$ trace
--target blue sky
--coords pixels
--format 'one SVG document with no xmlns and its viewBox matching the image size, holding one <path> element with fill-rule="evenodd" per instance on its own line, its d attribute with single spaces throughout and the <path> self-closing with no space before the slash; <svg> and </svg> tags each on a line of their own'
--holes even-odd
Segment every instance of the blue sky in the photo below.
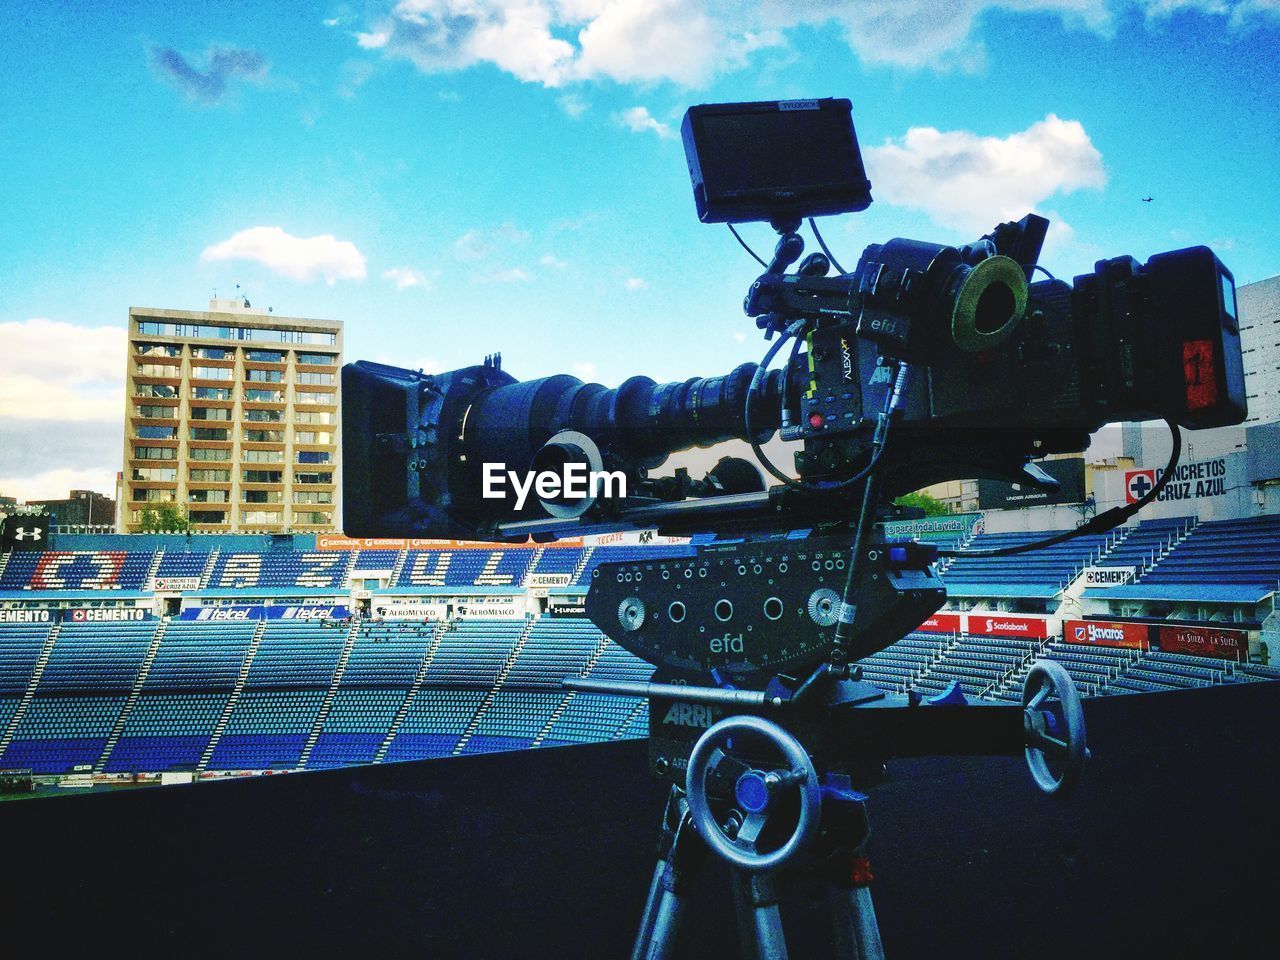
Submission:
<svg viewBox="0 0 1280 960">
<path fill-rule="evenodd" d="M 345 320 L 348 355 L 445 370 L 498 349 L 518 378 L 565 371 L 613 385 L 634 372 L 667 379 L 723 372 L 763 351 L 739 304 L 755 268 L 724 229 L 697 223 L 677 132 L 683 109 L 698 102 L 819 96 L 849 96 L 877 201 L 867 212 L 826 222 L 826 238 L 848 267 L 866 244 L 899 235 L 945 242 L 971 240 L 998 221 L 1034 210 L 1055 220 L 1045 264 L 1061 276 L 1086 271 L 1096 258 L 1210 243 L 1243 284 L 1280 273 L 1280 117 L 1280 4 L 1273 0 L 918 0 L 749 4 L 652 0 L 406 0 L 400 3 L 67 3 L 8 0 L 0 42 L 0 211 L 0 492 L 53 497 L 82 484 L 108 490 L 120 458 L 124 324 L 131 304 L 197 309 L 240 284 L 255 304 L 286 314 Z M 763 251 L 773 236 L 760 225 L 744 232 Z"/>
</svg>

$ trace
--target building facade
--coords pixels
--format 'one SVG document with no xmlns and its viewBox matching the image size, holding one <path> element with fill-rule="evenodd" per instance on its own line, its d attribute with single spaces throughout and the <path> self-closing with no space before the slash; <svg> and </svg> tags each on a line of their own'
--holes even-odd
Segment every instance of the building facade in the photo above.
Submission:
<svg viewBox="0 0 1280 960">
<path fill-rule="evenodd" d="M 125 446 L 120 518 L 121 532 L 139 532 L 175 511 L 198 532 L 333 531 L 340 525 L 338 431 L 342 322 L 275 316 L 236 300 L 212 300 L 208 312 L 130 308 L 126 384 Z"/>
<path fill-rule="evenodd" d="M 1237 291 L 1242 348 L 1249 410 L 1246 424 L 1257 425 L 1280 421 L 1280 276 L 1239 287 Z"/>
</svg>

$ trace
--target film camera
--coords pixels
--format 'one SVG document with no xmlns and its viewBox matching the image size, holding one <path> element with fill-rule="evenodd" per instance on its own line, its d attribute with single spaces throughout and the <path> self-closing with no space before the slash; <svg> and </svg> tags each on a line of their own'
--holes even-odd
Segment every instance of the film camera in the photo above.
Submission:
<svg viewBox="0 0 1280 960">
<path fill-rule="evenodd" d="M 681 126 L 699 218 L 705 222 L 768 221 L 780 235 L 772 259 L 747 291 L 744 308 L 771 343 L 763 360 L 718 376 L 664 384 L 636 376 L 613 390 L 563 375 L 521 382 L 502 370 L 499 357 L 437 376 L 363 361 L 343 368 L 344 530 L 350 536 L 440 537 L 520 542 L 631 528 L 716 535 L 687 556 L 600 564 L 593 571 L 585 612 L 606 635 L 658 668 L 648 684 L 569 677 L 569 690 L 649 698 L 651 770 L 672 783 L 660 854 L 634 957 L 666 956 L 697 852 L 708 848 L 752 877 L 739 896 L 763 957 L 785 955 L 771 878 L 778 869 L 814 864 L 831 882 L 837 938 L 851 957 L 882 955 L 865 879 L 865 785 L 883 760 L 917 753 L 1025 753 L 1034 778 L 1046 793 L 1070 789 L 1085 758 L 1083 712 L 1070 678 L 1058 665 L 1041 661 L 1028 674 L 1021 709 L 991 705 L 970 709 L 957 687 L 931 700 L 888 693 L 862 681 L 856 662 L 916 628 L 946 600 L 931 544 L 887 541 L 881 524 L 896 496 L 938 481 L 983 476 L 1052 489 L 1055 481 L 1031 462 L 1050 453 L 1084 450 L 1090 433 L 1109 421 L 1158 419 L 1192 429 L 1239 423 L 1246 409 L 1233 277 L 1209 248 L 1197 247 L 1152 256 L 1145 264 L 1126 256 L 1102 260 L 1072 283 L 1032 280 L 1049 222 L 1032 213 L 961 246 L 898 238 L 867 246 L 853 271 L 839 269 L 811 218 L 866 209 L 872 198 L 846 99 L 693 106 Z M 705 478 L 649 476 L 671 453 L 730 439 L 748 441 L 773 485 L 748 461 L 725 457 Z M 775 434 L 800 443 L 793 475 L 768 462 L 760 445 Z M 1098 516 L 1078 532 L 1118 526 L 1142 503 Z M 799 230 L 805 217 L 824 251 L 806 256 Z"/>
</svg>

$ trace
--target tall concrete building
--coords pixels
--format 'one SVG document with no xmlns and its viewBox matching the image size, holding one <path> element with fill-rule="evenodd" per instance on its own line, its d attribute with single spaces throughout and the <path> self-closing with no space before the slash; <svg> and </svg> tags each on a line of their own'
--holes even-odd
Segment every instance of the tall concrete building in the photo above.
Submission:
<svg viewBox="0 0 1280 960">
<path fill-rule="evenodd" d="M 214 300 L 205 312 L 133 307 L 129 312 L 123 488 L 119 527 L 126 532 L 142 531 L 147 512 L 175 507 L 189 519 L 192 530 L 206 532 L 335 531 L 339 522 L 339 371 L 342 360 L 342 322 L 274 316 L 238 300 Z"/>
<path fill-rule="evenodd" d="M 1239 287 L 1237 293 L 1249 415 L 1245 423 L 1250 425 L 1280 422 L 1280 276 L 1268 279 Z"/>
</svg>

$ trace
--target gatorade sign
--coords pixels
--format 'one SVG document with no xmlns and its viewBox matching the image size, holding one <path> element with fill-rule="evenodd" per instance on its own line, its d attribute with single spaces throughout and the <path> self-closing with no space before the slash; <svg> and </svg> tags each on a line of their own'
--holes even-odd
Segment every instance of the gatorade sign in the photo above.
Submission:
<svg viewBox="0 0 1280 960">
<path fill-rule="evenodd" d="M 1145 623 L 1121 622 L 1089 620 L 1066 620 L 1063 627 L 1064 640 L 1070 643 L 1092 646 L 1133 649 L 1147 649 L 1149 645 L 1150 625 Z"/>
</svg>

